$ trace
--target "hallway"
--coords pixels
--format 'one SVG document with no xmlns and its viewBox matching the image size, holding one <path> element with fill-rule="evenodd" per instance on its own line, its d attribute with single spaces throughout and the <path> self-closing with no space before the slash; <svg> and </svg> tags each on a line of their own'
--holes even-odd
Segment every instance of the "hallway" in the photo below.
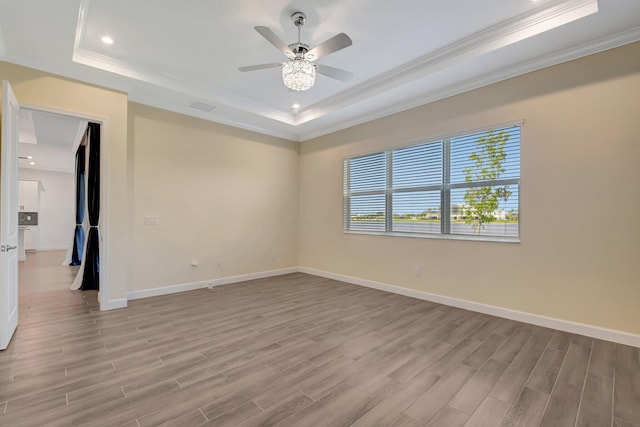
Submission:
<svg viewBox="0 0 640 427">
<path fill-rule="evenodd" d="M 62 266 L 62 262 L 66 254 L 66 250 L 57 250 L 53 251 L 31 251 L 27 252 L 27 259 L 19 263 L 19 292 L 21 296 L 36 293 L 55 291 L 69 289 L 77 273 L 79 267 Z"/>
</svg>

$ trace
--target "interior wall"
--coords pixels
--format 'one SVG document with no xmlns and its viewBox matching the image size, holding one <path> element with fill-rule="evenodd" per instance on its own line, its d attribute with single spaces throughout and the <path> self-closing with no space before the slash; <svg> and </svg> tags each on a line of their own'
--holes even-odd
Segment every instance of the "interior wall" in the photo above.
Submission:
<svg viewBox="0 0 640 427">
<path fill-rule="evenodd" d="M 298 143 L 287 141 L 133 103 L 129 103 L 130 170 L 133 178 L 132 196 L 133 241 L 131 290 L 135 291 L 210 280 L 233 276 L 290 268 L 298 266 Z M 147 216 L 158 218 L 158 225 L 144 225 Z M 198 267 L 191 267 L 191 261 L 197 261 Z"/>
<path fill-rule="evenodd" d="M 640 126 L 640 42 L 535 72 L 303 143 L 301 147 L 300 210 L 300 266 L 555 318 L 640 334 L 640 262 L 640 222 L 637 217 L 640 210 Z M 342 232 L 342 159 L 346 157 L 523 118 L 521 156 L 521 244 L 348 234 Z M 415 276 L 415 266 L 422 267 L 422 276 Z"/>
<path fill-rule="evenodd" d="M 75 226 L 75 202 L 74 198 L 75 186 L 74 174 L 63 172 L 41 170 L 26 168 L 19 168 L 19 180 L 39 181 L 39 205 L 37 250 L 52 250 L 67 249 L 72 243 L 72 239 Z"/>
<path fill-rule="evenodd" d="M 86 115 L 101 120 L 107 139 L 102 141 L 103 147 L 101 161 L 103 166 L 101 172 L 103 182 L 101 198 L 103 202 L 108 200 L 108 212 L 101 208 L 101 223 L 103 238 L 101 257 L 101 276 L 109 281 L 108 292 L 101 291 L 101 299 L 111 306 L 123 305 L 127 287 L 130 246 L 129 242 L 130 222 L 128 211 L 127 162 L 127 95 L 114 91 L 5 62 L 0 62 L 0 78 L 9 81 L 21 105 L 45 110 L 52 109 L 65 113 Z"/>
<path fill-rule="evenodd" d="M 134 104 L 127 104 L 127 95 L 0 61 L 0 78 L 10 81 L 22 105 L 102 117 L 107 130 L 105 184 L 109 208 L 105 239 L 109 262 L 105 269 L 110 281 L 108 300 L 124 299 L 127 290 L 145 289 L 217 278 L 221 271 L 225 277 L 298 265 L 542 315 L 640 334 L 639 244 L 640 224 L 636 219 L 640 206 L 639 130 L 635 122 L 640 115 L 640 43 L 636 43 L 516 78 L 320 138 L 298 144 Z M 511 244 L 344 234 L 342 230 L 342 158 L 348 156 L 519 119 L 525 119 L 522 135 L 521 244 Z M 158 216 L 158 226 L 144 225 L 144 216 Z M 422 268 L 422 277 L 413 276 L 416 265 Z M 192 269 L 190 261 L 198 261 L 200 267 Z"/>
</svg>

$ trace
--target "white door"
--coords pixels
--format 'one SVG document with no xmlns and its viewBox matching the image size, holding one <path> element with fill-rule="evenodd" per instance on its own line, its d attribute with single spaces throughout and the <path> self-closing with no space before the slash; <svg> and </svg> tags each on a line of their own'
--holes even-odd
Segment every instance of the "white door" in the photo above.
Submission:
<svg viewBox="0 0 640 427">
<path fill-rule="evenodd" d="M 20 107 L 8 81 L 2 81 L 2 123 L 0 143 L 1 147 L 0 182 L 0 351 L 7 348 L 18 323 L 18 218 L 18 173 L 17 164 L 18 134 L 19 130 L 18 121 Z"/>
</svg>

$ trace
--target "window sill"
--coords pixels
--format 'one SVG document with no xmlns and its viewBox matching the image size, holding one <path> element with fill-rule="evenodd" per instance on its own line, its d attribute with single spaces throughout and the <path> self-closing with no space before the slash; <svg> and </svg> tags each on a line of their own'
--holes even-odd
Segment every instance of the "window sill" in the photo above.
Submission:
<svg viewBox="0 0 640 427">
<path fill-rule="evenodd" d="M 391 232 L 359 231 L 347 230 L 343 230 L 344 234 L 365 235 L 385 236 L 430 239 L 452 240 L 463 241 L 479 241 L 486 242 L 509 243 L 520 243 L 520 238 L 518 237 L 481 236 L 463 235 L 455 234 L 437 234 L 415 233 Z"/>
</svg>

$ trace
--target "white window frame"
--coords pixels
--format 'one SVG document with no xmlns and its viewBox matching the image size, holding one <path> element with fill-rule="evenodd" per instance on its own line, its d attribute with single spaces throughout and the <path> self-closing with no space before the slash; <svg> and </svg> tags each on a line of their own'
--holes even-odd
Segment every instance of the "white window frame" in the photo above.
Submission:
<svg viewBox="0 0 640 427">
<path fill-rule="evenodd" d="M 520 212 L 521 154 L 521 140 L 520 142 L 518 163 L 519 167 L 518 178 L 512 178 L 483 181 L 451 183 L 450 167 L 451 163 L 451 156 L 450 144 L 451 140 L 460 137 L 516 127 L 520 128 L 520 140 L 522 136 L 521 130 L 524 121 L 520 120 L 469 131 L 462 132 L 431 140 L 402 146 L 398 146 L 379 151 L 343 158 L 343 232 L 347 234 L 359 234 L 382 235 L 406 237 L 488 241 L 514 243 L 520 243 L 520 229 L 522 217 Z M 505 236 L 462 234 L 451 234 L 451 191 L 456 189 L 493 186 L 502 186 L 505 185 L 517 186 L 518 226 L 518 236 Z M 393 151 L 436 143 L 442 143 L 442 179 L 441 184 L 394 189 L 392 185 L 393 171 Z M 405 192 L 430 191 L 440 191 L 440 233 L 393 231 L 393 195 Z M 384 189 L 365 191 L 349 192 L 350 184 L 350 160 L 382 154 L 386 155 L 386 184 Z M 351 197 L 366 195 L 385 195 L 385 231 L 367 230 L 351 230 Z"/>
</svg>

